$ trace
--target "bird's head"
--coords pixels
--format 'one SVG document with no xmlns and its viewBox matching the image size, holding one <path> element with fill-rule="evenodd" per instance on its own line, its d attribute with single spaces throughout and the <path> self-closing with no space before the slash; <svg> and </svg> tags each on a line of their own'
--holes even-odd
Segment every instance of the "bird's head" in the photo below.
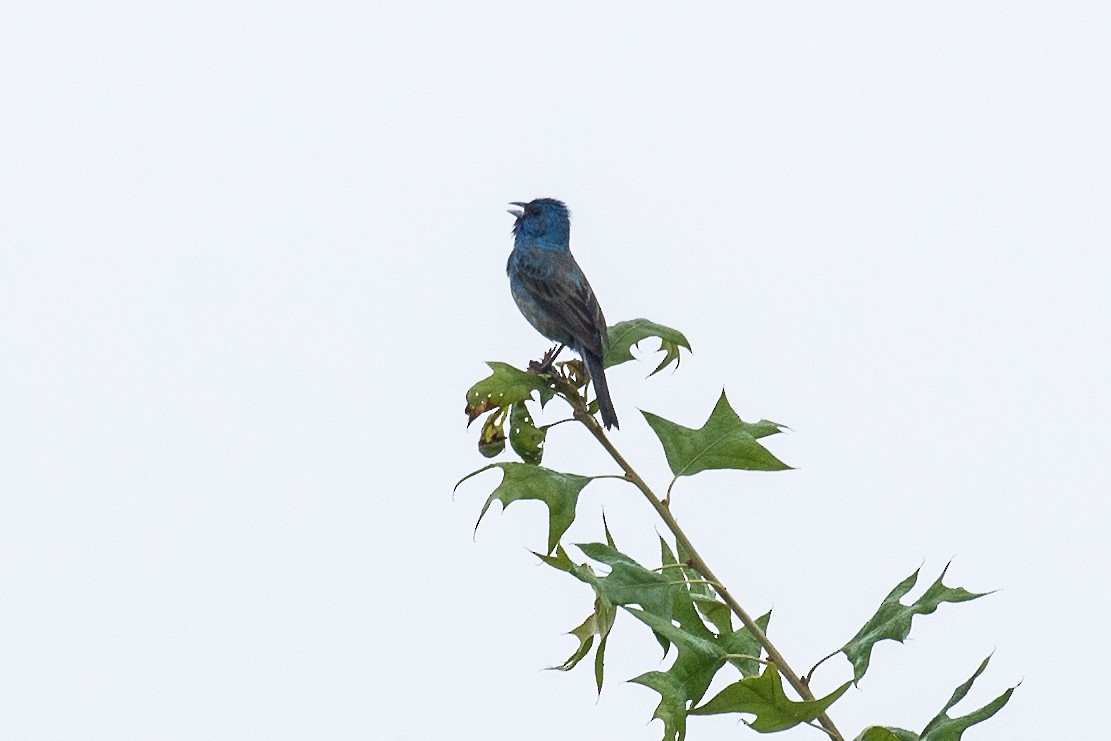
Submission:
<svg viewBox="0 0 1111 741">
<path fill-rule="evenodd" d="M 515 202 L 511 204 L 520 208 L 508 211 L 517 218 L 512 229 L 517 242 L 526 241 L 533 242 L 546 247 L 568 249 L 570 232 L 570 215 L 565 203 L 551 198 L 540 198 L 527 203 Z"/>
</svg>

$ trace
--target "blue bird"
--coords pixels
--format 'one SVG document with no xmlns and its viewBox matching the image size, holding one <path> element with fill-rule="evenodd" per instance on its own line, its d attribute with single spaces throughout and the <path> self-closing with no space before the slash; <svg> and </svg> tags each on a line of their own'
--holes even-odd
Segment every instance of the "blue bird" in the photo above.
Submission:
<svg viewBox="0 0 1111 741">
<path fill-rule="evenodd" d="M 513 227 L 514 246 L 507 263 L 507 272 L 513 297 L 520 311 L 535 329 L 559 345 L 545 356 L 540 368 L 548 368 L 565 345 L 581 356 L 592 379 L 605 428 L 619 427 L 601 361 L 608 343 L 607 325 L 599 304 L 583 272 L 570 252 L 570 226 L 569 211 L 563 202 L 549 198 L 539 198 L 528 203 L 514 202 L 510 204 L 521 208 L 508 211 L 517 218 Z"/>
</svg>

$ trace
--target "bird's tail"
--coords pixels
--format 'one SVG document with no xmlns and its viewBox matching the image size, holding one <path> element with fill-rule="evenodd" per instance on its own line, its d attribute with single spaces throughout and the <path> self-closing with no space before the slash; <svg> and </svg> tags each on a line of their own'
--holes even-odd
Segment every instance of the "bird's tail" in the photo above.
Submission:
<svg viewBox="0 0 1111 741">
<path fill-rule="evenodd" d="M 582 353 L 587 369 L 592 379 L 599 406 L 603 423 L 606 429 L 619 428 L 618 420 L 613 406 L 608 387 L 601 358 L 591 353 Z"/>
</svg>

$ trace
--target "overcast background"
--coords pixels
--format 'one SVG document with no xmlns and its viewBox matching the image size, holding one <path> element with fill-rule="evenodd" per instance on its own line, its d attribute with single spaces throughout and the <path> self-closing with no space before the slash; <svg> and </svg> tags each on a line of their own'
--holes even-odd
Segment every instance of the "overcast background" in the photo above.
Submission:
<svg viewBox="0 0 1111 741">
<path fill-rule="evenodd" d="M 492 511 L 472 539 L 473 521 L 499 474 L 488 472 L 450 493 L 458 478 L 484 464 L 463 416 L 464 393 L 494 359 L 523 365 L 548 347 L 512 306 L 503 267 L 512 242 L 506 202 L 558 196 L 573 209 L 573 246 L 611 322 L 642 316 L 682 329 L 695 347 L 678 370 L 644 380 L 655 359 L 614 369 L 609 379 L 622 427 L 614 441 L 656 486 L 669 480 L 660 449 L 637 409 L 700 427 L 723 387 L 744 419 L 770 418 L 793 428 L 767 445 L 798 470 L 773 474 L 711 472 L 679 483 L 673 508 L 711 564 L 753 614 L 774 607 L 771 636 L 800 672 L 850 638 L 894 585 L 922 565 L 922 589 L 953 558 L 947 582 L 995 595 L 917 619 L 909 643 L 878 646 L 869 675 L 831 713 L 847 737 L 876 722 L 919 730 L 992 650 L 993 663 L 958 710 L 971 711 L 1021 680 L 1010 705 L 966 739 L 1087 738 L 1102 721 L 1108 599 L 1111 156 L 1111 11 L 1106 3 L 266 3 L 30 3 L 6 5 L 0 39 L 0 735 L 6 739 L 659 739 L 655 692 L 623 680 L 666 665 L 646 628 L 620 615 L 600 701 L 587 665 L 568 675 L 541 670 L 567 657 L 593 597 L 584 586 L 535 562 L 547 528 L 539 503 Z M 568 543 L 599 540 L 603 506 L 619 546 L 648 563 L 657 557 L 655 521 L 632 487 L 607 479 L 586 488 Z M 590 475 L 616 470 L 573 425 L 551 432 L 545 464 Z M 756 737 L 733 718 L 692 718 L 689 739 Z M 849 677 L 847 662 L 829 661 L 814 683 L 824 693 Z M 803 727 L 783 738 L 819 738 Z"/>
</svg>

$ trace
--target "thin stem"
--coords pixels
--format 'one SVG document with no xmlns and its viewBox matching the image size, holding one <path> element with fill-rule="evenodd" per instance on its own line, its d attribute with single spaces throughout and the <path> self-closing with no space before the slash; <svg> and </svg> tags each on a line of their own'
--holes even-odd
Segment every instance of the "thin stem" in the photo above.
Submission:
<svg viewBox="0 0 1111 741">
<path fill-rule="evenodd" d="M 832 738 L 838 738 L 834 734 L 834 732 L 829 730 L 829 729 L 809 721 L 804 721 L 804 724 L 815 729 L 824 733 Z"/>
<path fill-rule="evenodd" d="M 804 676 L 803 679 L 808 683 L 812 678 L 817 668 L 818 668 L 826 661 L 841 652 L 840 651 L 836 651 L 820 659 Z"/>
<path fill-rule="evenodd" d="M 766 651 L 770 662 L 774 664 L 781 674 L 803 699 L 809 701 L 816 699 L 809 687 L 790 666 L 786 660 L 760 627 L 738 602 L 716 576 L 694 546 L 671 512 L 666 500 L 661 500 L 614 446 L 599 423 L 587 410 L 585 404 L 577 393 L 564 395 L 572 405 L 575 417 L 586 427 L 624 472 L 627 479 L 639 489 L 689 557 L 690 566 L 705 578 L 715 589 L 726 604 Z M 825 732 L 835 741 L 845 741 L 842 735 L 824 712 L 818 719 Z"/>
<path fill-rule="evenodd" d="M 669 484 L 667 488 L 663 502 L 665 506 L 670 506 L 672 489 L 678 480 L 679 476 L 673 476 L 673 478 Z"/>
<path fill-rule="evenodd" d="M 577 421 L 573 418 L 566 418 L 558 421 L 547 424 L 540 428 L 546 431 L 558 425 L 570 422 Z"/>
<path fill-rule="evenodd" d="M 728 660 L 736 659 L 737 660 L 748 660 L 760 663 L 766 665 L 773 663 L 760 657 L 744 654 L 726 654 L 724 658 Z"/>
</svg>

